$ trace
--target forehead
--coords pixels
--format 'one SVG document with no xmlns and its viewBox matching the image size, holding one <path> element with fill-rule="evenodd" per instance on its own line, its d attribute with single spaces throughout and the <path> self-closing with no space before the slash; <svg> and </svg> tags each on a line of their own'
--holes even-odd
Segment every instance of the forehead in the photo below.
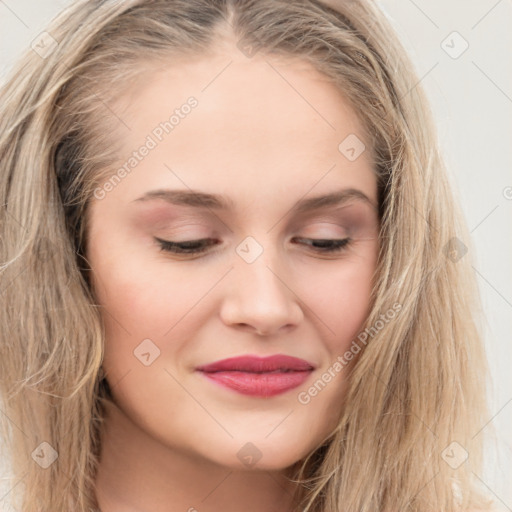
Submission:
<svg viewBox="0 0 512 512">
<path fill-rule="evenodd" d="M 146 190 L 165 187 L 191 188 L 253 198 L 257 195 L 268 194 L 284 199 L 287 194 L 302 195 L 314 186 L 317 193 L 341 184 L 346 187 L 361 188 L 376 202 L 376 186 L 367 138 L 359 119 L 338 88 L 307 61 L 260 56 L 249 59 L 236 50 L 224 51 L 207 59 L 181 60 L 146 70 L 140 80 L 119 99 L 116 108 L 127 128 L 115 135 L 122 138 L 117 164 L 122 165 L 145 144 L 153 146 L 136 164 L 116 192 L 123 191 L 133 199 Z M 359 141 L 359 149 L 367 147 L 356 160 L 350 160 L 340 148 L 346 139 Z M 197 104 L 192 108 L 182 108 L 192 96 Z"/>
</svg>

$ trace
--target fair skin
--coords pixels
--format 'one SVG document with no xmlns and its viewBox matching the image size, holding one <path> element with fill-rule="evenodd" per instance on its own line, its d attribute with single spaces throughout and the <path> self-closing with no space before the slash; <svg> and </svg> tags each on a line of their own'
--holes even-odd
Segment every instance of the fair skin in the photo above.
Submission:
<svg viewBox="0 0 512 512">
<path fill-rule="evenodd" d="M 89 212 L 88 254 L 97 301 L 101 306 L 106 332 L 104 369 L 116 403 L 107 412 L 97 484 L 97 499 L 102 512 L 251 511 L 292 511 L 292 485 L 285 480 L 286 469 L 318 447 L 337 423 L 346 386 L 345 369 L 306 405 L 297 400 L 346 350 L 359 333 L 367 317 L 378 254 L 377 185 L 363 127 L 337 88 L 307 63 L 257 55 L 249 59 L 233 45 L 211 57 L 164 67 L 144 78 L 143 85 L 124 98 L 122 117 L 131 128 L 123 134 L 121 164 L 145 141 L 148 134 L 192 95 L 199 104 L 118 184 L 101 199 L 92 199 Z M 209 382 L 195 370 L 196 366 L 243 354 L 261 355 L 286 354 L 313 362 L 316 369 L 299 387 L 271 397 L 248 396 Z M 175 205 L 161 198 L 136 200 L 155 189 L 194 190 L 222 196 L 233 204 L 225 209 Z M 369 201 L 354 196 L 344 202 L 298 213 L 291 209 L 298 201 L 342 190 L 358 189 Z M 211 238 L 218 242 L 203 253 L 182 256 L 161 250 L 155 239 L 183 241 Z M 365 141 L 367 150 L 351 162 L 337 148 L 350 133 Z M 349 238 L 352 242 L 337 253 L 320 252 L 303 240 Z M 147 338 L 160 350 L 160 355 L 147 367 L 133 352 Z M 250 264 L 235 249 L 250 235 L 264 251 Z M 249 452 L 262 456 L 253 466 L 244 465 L 237 454 L 249 442 Z"/>
</svg>

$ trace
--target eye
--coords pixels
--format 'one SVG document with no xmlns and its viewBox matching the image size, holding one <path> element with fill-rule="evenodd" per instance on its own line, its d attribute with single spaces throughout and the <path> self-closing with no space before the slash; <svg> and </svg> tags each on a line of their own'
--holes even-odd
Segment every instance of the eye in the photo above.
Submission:
<svg viewBox="0 0 512 512">
<path fill-rule="evenodd" d="M 161 250 L 178 254 L 196 254 L 204 252 L 211 246 L 218 242 L 214 239 L 208 238 L 202 239 L 179 242 L 165 240 L 155 237 L 155 239 L 159 244 Z M 351 242 L 352 238 L 338 239 L 312 239 L 296 237 L 293 240 L 303 243 L 311 247 L 313 251 L 328 253 L 340 252 L 346 248 Z"/>
<path fill-rule="evenodd" d="M 351 238 L 339 239 L 312 239 L 295 237 L 293 240 L 297 240 L 311 246 L 314 251 L 327 253 L 340 252 L 346 248 L 350 244 L 352 240 Z"/>
<path fill-rule="evenodd" d="M 207 250 L 209 246 L 216 244 L 216 240 L 210 238 L 194 240 L 189 241 L 177 242 L 165 240 L 155 237 L 155 240 L 159 243 L 161 250 L 174 253 L 183 254 L 195 254 L 203 252 Z"/>
</svg>

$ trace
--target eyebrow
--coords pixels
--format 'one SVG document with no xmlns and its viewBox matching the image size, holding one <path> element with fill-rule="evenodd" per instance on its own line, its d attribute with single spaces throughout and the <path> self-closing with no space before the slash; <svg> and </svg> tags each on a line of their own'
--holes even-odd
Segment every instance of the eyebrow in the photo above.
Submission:
<svg viewBox="0 0 512 512">
<path fill-rule="evenodd" d="M 147 192 L 142 196 L 131 202 L 142 202 L 152 200 L 160 199 L 172 204 L 192 207 L 213 209 L 218 210 L 229 210 L 234 209 L 235 203 L 229 198 L 216 194 L 205 193 L 197 190 L 180 190 L 158 189 Z M 294 214 L 300 214 L 331 206 L 338 206 L 353 200 L 361 201 L 369 205 L 377 211 L 377 205 L 365 194 L 360 190 L 352 188 L 346 188 L 335 191 L 331 193 L 307 198 L 300 199 L 291 209 Z"/>
</svg>

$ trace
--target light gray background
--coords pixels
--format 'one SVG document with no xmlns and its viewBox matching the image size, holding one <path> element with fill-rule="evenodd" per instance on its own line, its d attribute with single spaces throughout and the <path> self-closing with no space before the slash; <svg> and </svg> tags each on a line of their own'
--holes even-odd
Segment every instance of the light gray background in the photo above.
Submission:
<svg viewBox="0 0 512 512">
<path fill-rule="evenodd" d="M 512 452 L 512 373 L 511 368 L 512 281 L 511 277 L 512 245 L 511 219 L 512 207 L 512 62 L 510 55 L 512 48 L 512 6 L 510 0 L 380 0 L 380 4 L 394 26 L 413 61 L 422 84 L 428 93 L 437 122 L 440 141 L 451 173 L 452 182 L 463 206 L 476 250 L 474 270 L 481 290 L 487 318 L 486 343 L 494 387 L 491 398 L 493 416 L 482 420 L 482 435 L 490 434 L 493 425 L 496 432 L 496 440 L 487 447 L 487 467 L 485 473 L 478 476 L 494 495 L 498 504 L 505 510 L 512 510 L 511 470 Z M 19 55 L 45 27 L 52 17 L 70 2 L 63 0 L 0 0 L 0 82 Z M 4 493 L 0 487 L 0 510 Z M 8 473 L 0 467 L 0 477 Z M 467 43 L 469 48 L 458 56 Z"/>
</svg>

